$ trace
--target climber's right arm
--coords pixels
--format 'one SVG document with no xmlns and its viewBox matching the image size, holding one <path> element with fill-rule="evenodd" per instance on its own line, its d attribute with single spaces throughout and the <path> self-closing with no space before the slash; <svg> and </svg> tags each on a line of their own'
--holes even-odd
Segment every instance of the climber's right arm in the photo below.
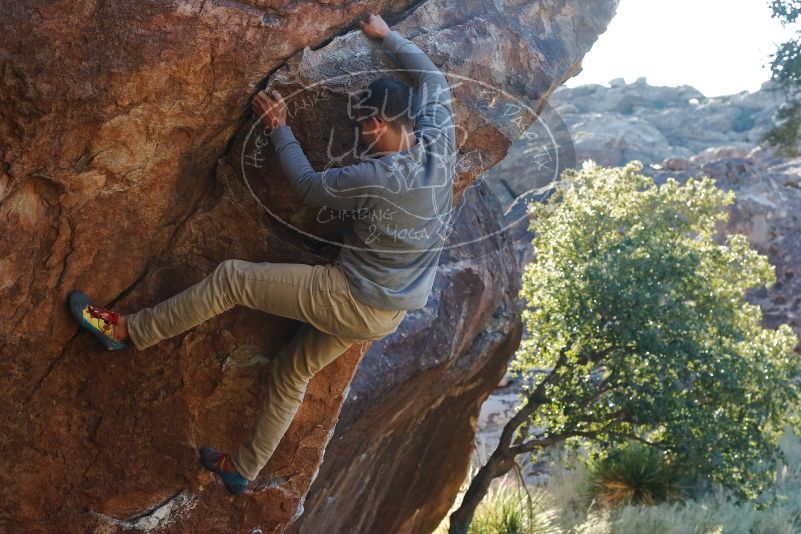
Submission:
<svg viewBox="0 0 801 534">
<path fill-rule="evenodd" d="M 382 47 L 392 53 L 408 75 L 415 81 L 415 100 L 413 112 L 416 119 L 416 126 L 424 131 L 434 129 L 439 130 L 447 141 L 447 151 L 451 153 L 455 152 L 455 137 L 452 107 L 452 95 L 446 78 L 431 60 L 419 47 L 396 31 L 391 30 L 380 16 L 369 15 L 360 22 L 361 29 L 370 37 L 380 39 Z"/>
</svg>

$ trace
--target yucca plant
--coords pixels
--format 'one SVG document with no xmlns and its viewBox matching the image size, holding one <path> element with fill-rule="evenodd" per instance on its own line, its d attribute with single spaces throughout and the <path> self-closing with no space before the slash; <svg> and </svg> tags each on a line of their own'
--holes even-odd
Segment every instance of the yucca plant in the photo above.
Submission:
<svg viewBox="0 0 801 534">
<path fill-rule="evenodd" d="M 674 469 L 666 462 L 663 452 L 635 441 L 628 441 L 590 462 L 590 480 L 599 502 L 604 506 L 611 507 L 633 504 L 644 504 L 651 505 L 670 500 L 681 500 L 685 495 L 684 487 Z"/>
</svg>

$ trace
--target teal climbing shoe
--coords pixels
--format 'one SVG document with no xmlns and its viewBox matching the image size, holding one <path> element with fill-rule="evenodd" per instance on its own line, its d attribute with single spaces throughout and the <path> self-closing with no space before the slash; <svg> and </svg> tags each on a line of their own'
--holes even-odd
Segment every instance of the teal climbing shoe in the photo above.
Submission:
<svg viewBox="0 0 801 534">
<path fill-rule="evenodd" d="M 215 473 L 221 477 L 228 492 L 234 495 L 240 495 L 246 491 L 249 481 L 239 473 L 231 460 L 229 453 L 219 452 L 210 447 L 204 447 L 200 449 L 201 463 L 206 469 Z"/>
</svg>

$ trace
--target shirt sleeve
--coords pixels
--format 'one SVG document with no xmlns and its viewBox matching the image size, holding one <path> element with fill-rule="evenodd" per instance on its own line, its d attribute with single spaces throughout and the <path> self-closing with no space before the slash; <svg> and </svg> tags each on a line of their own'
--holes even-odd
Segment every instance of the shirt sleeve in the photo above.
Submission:
<svg viewBox="0 0 801 534">
<path fill-rule="evenodd" d="M 396 59 L 415 82 L 415 105 L 416 129 L 429 136 L 435 136 L 443 140 L 447 151 L 455 152 L 455 136 L 452 106 L 452 97 L 450 88 L 445 77 L 442 73 L 424 52 L 412 42 L 395 31 L 390 31 L 382 41 L 382 46 L 394 55 Z"/>
<path fill-rule="evenodd" d="M 289 126 L 284 125 L 273 130 L 271 134 L 272 141 L 285 175 L 304 204 L 347 210 L 364 208 L 369 206 L 376 192 L 375 188 L 380 186 L 378 169 L 381 163 L 374 160 L 367 160 L 354 165 L 328 169 L 318 172 L 314 170 Z"/>
</svg>

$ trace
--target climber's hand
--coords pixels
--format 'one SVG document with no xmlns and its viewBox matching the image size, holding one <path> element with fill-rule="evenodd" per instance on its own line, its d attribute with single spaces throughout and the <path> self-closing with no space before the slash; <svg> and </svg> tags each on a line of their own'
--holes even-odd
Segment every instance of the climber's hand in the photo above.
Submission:
<svg viewBox="0 0 801 534">
<path fill-rule="evenodd" d="M 360 27 L 368 37 L 383 39 L 390 31 L 388 26 L 381 16 L 367 13 L 363 16 L 359 23 Z"/>
<path fill-rule="evenodd" d="M 253 97 L 253 110 L 256 115 L 265 125 L 274 129 L 286 124 L 287 106 L 282 97 L 276 90 L 272 91 L 271 96 L 266 93 L 266 90 L 261 90 Z"/>
</svg>

